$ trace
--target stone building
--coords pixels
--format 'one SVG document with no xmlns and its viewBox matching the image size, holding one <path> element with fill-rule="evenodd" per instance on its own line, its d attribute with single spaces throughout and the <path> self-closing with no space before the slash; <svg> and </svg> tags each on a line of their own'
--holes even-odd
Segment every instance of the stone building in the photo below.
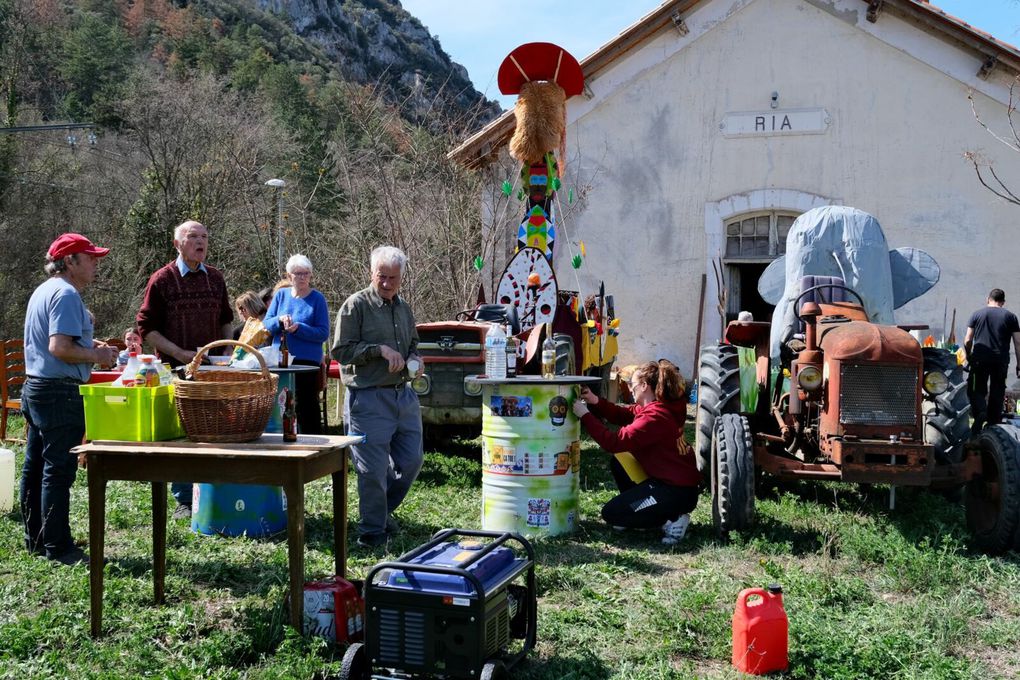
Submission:
<svg viewBox="0 0 1020 680">
<path fill-rule="evenodd" d="M 1020 207 L 996 197 L 982 185 L 967 154 L 974 151 L 1020 194 L 1020 154 L 998 141 L 976 119 L 1011 140 L 1006 111 L 1011 95 L 1020 100 L 1020 51 L 919 0 L 673 0 L 662 5 L 580 62 L 586 78 L 586 92 L 567 101 L 568 168 L 563 185 L 585 187 L 581 208 L 564 221 L 558 237 L 587 243 L 587 261 L 577 273 L 582 289 L 594 290 L 601 279 L 614 295 L 621 325 L 621 363 L 667 356 L 689 373 L 695 362 L 700 301 L 704 311 L 701 344 L 719 339 L 723 323 L 745 308 L 762 320 L 770 309 L 756 293 L 757 276 L 785 247 L 785 234 L 796 216 L 817 205 L 844 204 L 869 212 L 883 224 L 890 247 L 913 246 L 927 250 L 941 265 L 941 279 L 932 290 L 897 311 L 897 322 L 927 322 L 938 336 L 955 307 L 958 338 L 970 312 L 983 304 L 988 290 L 998 285 L 1020 309 Z M 515 122 L 509 111 L 453 149 L 450 156 L 470 167 L 491 167 L 500 159 Z M 554 266 L 561 282 L 575 281 L 566 248 L 559 248 Z"/>
</svg>

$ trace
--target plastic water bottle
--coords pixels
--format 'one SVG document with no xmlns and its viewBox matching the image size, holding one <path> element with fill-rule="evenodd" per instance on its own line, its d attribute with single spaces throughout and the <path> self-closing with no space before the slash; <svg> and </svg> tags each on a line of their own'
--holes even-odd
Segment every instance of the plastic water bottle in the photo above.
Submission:
<svg viewBox="0 0 1020 680">
<path fill-rule="evenodd" d="M 698 382 L 696 379 L 691 382 L 689 393 L 689 403 L 695 406 L 698 402 Z"/>
<path fill-rule="evenodd" d="M 485 365 L 486 375 L 491 379 L 505 379 L 507 375 L 506 350 L 507 339 L 505 333 L 498 324 L 492 323 L 487 332 L 485 340 Z"/>
<path fill-rule="evenodd" d="M 15 469 L 15 455 L 13 451 L 0 448 L 0 515 L 9 512 L 13 509 L 14 499 Z"/>
</svg>

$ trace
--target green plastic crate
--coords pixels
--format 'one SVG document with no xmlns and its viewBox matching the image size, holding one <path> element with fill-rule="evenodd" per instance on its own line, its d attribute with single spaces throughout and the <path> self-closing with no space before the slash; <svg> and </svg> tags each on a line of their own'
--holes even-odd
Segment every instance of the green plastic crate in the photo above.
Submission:
<svg viewBox="0 0 1020 680">
<path fill-rule="evenodd" d="M 90 440 L 152 441 L 170 440 L 184 436 L 184 430 L 175 407 L 173 385 L 154 387 L 119 387 L 98 384 L 78 386 L 83 397 L 86 425 L 86 438 Z"/>
</svg>

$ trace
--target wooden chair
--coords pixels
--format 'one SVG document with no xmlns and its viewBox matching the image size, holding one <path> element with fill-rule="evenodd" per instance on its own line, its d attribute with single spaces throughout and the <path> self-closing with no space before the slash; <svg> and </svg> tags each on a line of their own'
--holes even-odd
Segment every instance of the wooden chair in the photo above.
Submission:
<svg viewBox="0 0 1020 680">
<path fill-rule="evenodd" d="M 23 339 L 0 341 L 0 355 L 2 359 L 0 363 L 0 400 L 2 400 L 2 415 L 0 415 L 0 442 L 8 441 L 7 434 L 8 411 L 21 411 L 21 388 L 25 381 L 25 371 L 24 348 Z"/>
</svg>

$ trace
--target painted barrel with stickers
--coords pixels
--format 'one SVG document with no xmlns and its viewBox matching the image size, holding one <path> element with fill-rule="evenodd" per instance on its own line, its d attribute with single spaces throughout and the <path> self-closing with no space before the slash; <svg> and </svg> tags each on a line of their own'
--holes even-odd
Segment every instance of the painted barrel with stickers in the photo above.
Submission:
<svg viewBox="0 0 1020 680">
<path fill-rule="evenodd" d="M 580 455 L 580 425 L 571 408 L 581 385 L 595 386 L 600 380 L 584 376 L 558 376 L 552 379 L 543 379 L 537 376 L 521 376 L 502 380 L 468 377 L 482 385 L 482 529 L 517 532 L 530 538 L 572 533 L 578 519 L 578 502 Z"/>
</svg>

